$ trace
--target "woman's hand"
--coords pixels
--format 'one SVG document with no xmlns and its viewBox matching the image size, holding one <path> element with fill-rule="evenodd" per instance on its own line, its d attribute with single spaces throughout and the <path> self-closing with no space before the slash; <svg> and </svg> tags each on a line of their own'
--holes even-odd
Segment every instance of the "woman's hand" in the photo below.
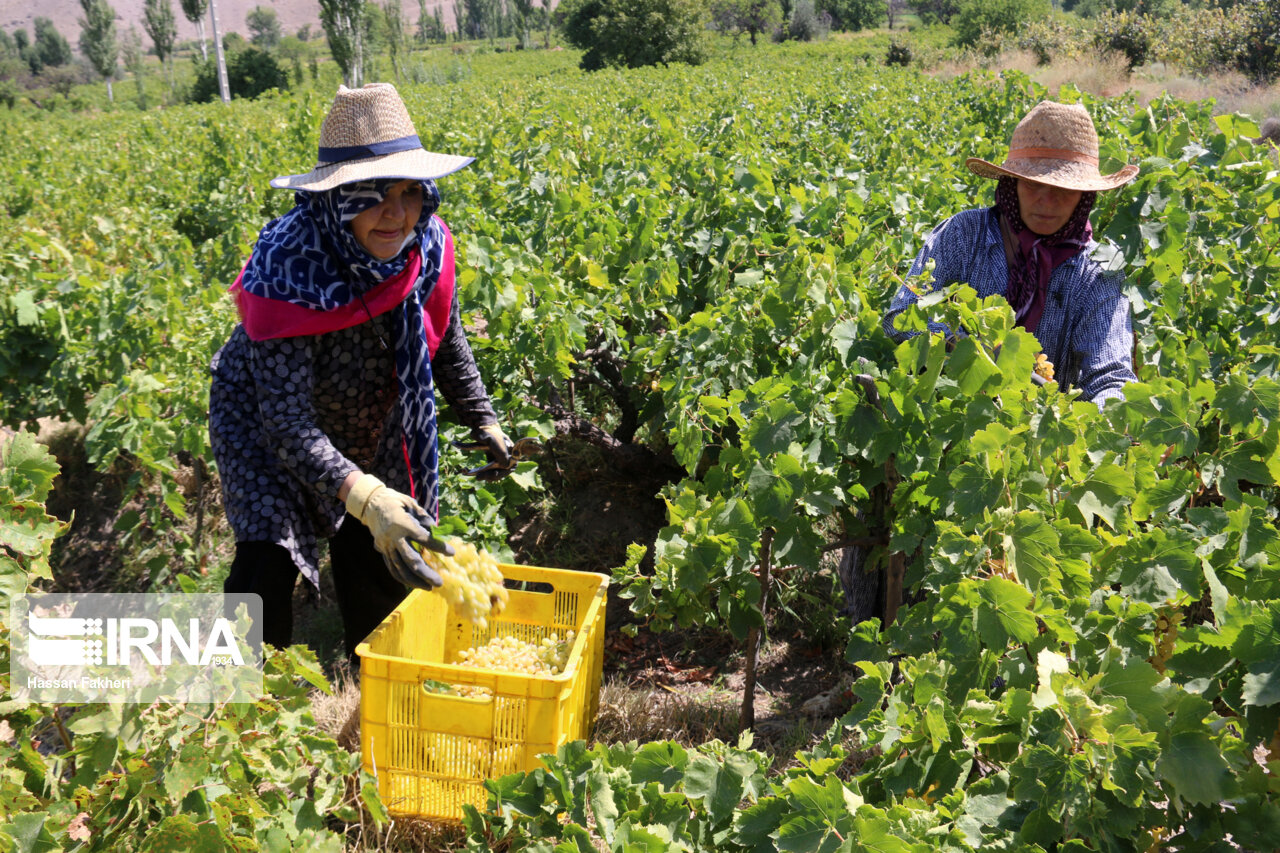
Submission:
<svg viewBox="0 0 1280 853">
<path fill-rule="evenodd" d="M 491 424 L 472 429 L 473 437 L 476 443 L 483 446 L 491 461 L 491 465 L 476 474 L 476 478 L 483 481 L 494 481 L 507 476 L 514 467 L 511 455 L 514 445 L 497 424 Z"/>
<path fill-rule="evenodd" d="M 408 587 L 430 590 L 443 585 L 438 573 L 426 565 L 421 556 L 410 543 L 414 542 L 439 553 L 452 556 L 454 551 L 448 544 L 433 537 L 430 529 L 435 523 L 413 498 L 388 487 L 370 474 L 359 475 L 351 486 L 345 498 L 347 511 L 367 526 L 372 533 L 376 549 L 381 553 L 392 575 Z"/>
</svg>

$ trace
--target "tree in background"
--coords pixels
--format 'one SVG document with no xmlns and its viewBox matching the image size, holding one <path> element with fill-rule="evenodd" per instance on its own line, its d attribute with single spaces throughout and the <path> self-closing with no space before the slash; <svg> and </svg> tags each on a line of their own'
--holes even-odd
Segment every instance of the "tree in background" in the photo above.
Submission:
<svg viewBox="0 0 1280 853">
<path fill-rule="evenodd" d="M 23 44 L 21 48 L 22 58 L 27 62 L 32 74 L 37 74 L 45 69 L 66 65 L 72 61 L 72 51 L 68 42 L 57 30 L 51 19 L 44 17 L 38 17 L 33 20 L 34 39 L 29 45 Z M 26 32 L 20 29 L 15 35 L 21 34 L 21 41 L 26 42 Z"/>
<path fill-rule="evenodd" d="M 1109 13 L 1132 13 L 1136 15 L 1163 18 L 1170 16 L 1183 4 L 1180 0 L 1079 0 L 1077 2 L 1061 4 L 1065 10 L 1072 11 L 1083 17 L 1094 17 Z M 1235 4 L 1236 0 L 1231 0 L 1227 4 L 1203 3 L 1194 3 L 1189 5 L 1222 5 L 1226 7 Z"/>
<path fill-rule="evenodd" d="M 381 77 L 377 70 L 377 59 L 382 49 L 386 46 L 388 38 L 388 25 L 387 18 L 382 7 L 372 0 L 367 0 L 365 7 L 363 46 L 363 59 L 362 78 L 366 80 L 377 79 Z"/>
<path fill-rule="evenodd" d="M 119 48 L 117 43 L 115 25 L 115 11 L 106 0 L 80 0 L 80 4 L 85 16 L 78 21 L 81 27 L 79 47 L 95 70 L 106 82 L 109 102 L 114 102 L 112 79 L 115 75 Z"/>
<path fill-rule="evenodd" d="M 455 32 L 458 39 L 462 39 L 467 31 L 465 12 L 465 7 L 462 0 L 454 0 L 453 5 L 454 14 Z"/>
<path fill-rule="evenodd" d="M 782 10 L 778 0 L 712 0 L 710 11 L 713 22 L 723 31 L 733 33 L 735 37 L 743 33 L 747 33 L 753 46 L 757 44 L 758 35 L 773 33 L 782 23 Z"/>
<path fill-rule="evenodd" d="M 126 70 L 133 75 L 136 87 L 138 108 L 144 111 L 147 107 L 144 80 L 145 66 L 141 39 L 135 27 L 131 25 L 121 41 L 121 47 L 122 59 Z"/>
<path fill-rule="evenodd" d="M 831 27 L 831 17 L 829 13 L 816 11 L 813 0 L 795 0 L 793 9 L 787 27 L 787 37 L 792 40 L 805 41 L 820 40 L 826 38 Z"/>
<path fill-rule="evenodd" d="M 352 89 L 362 85 L 364 60 L 364 40 L 366 32 L 367 12 L 364 0 L 319 0 L 321 22 L 332 57 L 342 71 L 345 84 Z"/>
<path fill-rule="evenodd" d="M 386 41 L 389 59 L 397 87 L 401 82 L 401 71 L 403 62 L 408 53 L 407 34 L 400 0 L 386 0 L 382 7 L 385 20 Z"/>
<path fill-rule="evenodd" d="M 176 38 L 176 22 L 170 0 L 146 0 L 144 8 L 144 28 L 153 42 L 154 50 L 166 72 L 167 81 L 171 92 L 174 87 L 172 68 L 172 56 Z"/>
<path fill-rule="evenodd" d="M 707 10 L 700 0 L 568 0 L 563 4 L 565 37 L 572 45 L 585 50 L 579 65 L 587 71 L 607 67 L 636 67 L 677 62 L 700 64 L 706 59 L 708 51 L 706 36 Z"/>
<path fill-rule="evenodd" d="M 26 55 L 30 47 L 30 36 L 26 30 L 19 28 L 13 34 L 14 46 L 17 52 L 18 57 L 26 61 Z"/>
<path fill-rule="evenodd" d="M 1049 0 L 962 0 L 960 7 L 952 21 L 956 34 L 956 42 L 963 46 L 976 47 L 985 34 L 1007 34 L 1030 22 L 1044 19 L 1050 13 Z"/>
<path fill-rule="evenodd" d="M 936 23 L 949 24 L 952 18 L 959 10 L 959 0 L 917 0 L 912 5 L 922 22 L 927 25 L 938 24 Z"/>
<path fill-rule="evenodd" d="M 1243 45 L 1237 56 L 1236 67 L 1258 84 L 1266 84 L 1280 78 L 1280 0 L 1243 0 L 1238 7 L 1243 17 L 1242 37 Z"/>
<path fill-rule="evenodd" d="M 529 23 L 533 10 L 532 0 L 511 0 L 514 10 L 514 22 L 515 30 L 522 48 L 527 49 L 531 46 Z"/>
<path fill-rule="evenodd" d="M 858 31 L 878 26 L 885 13 L 885 0 L 818 0 L 816 7 L 818 12 L 825 12 L 830 16 L 832 28 L 843 31 Z"/>
<path fill-rule="evenodd" d="M 288 75 L 280 66 L 272 54 L 260 48 L 249 46 L 231 55 L 227 70 L 230 87 L 237 98 L 255 98 L 267 91 L 275 89 L 283 91 L 288 90 Z M 211 102 L 219 97 L 218 83 L 215 76 L 216 71 L 212 63 L 201 63 L 197 68 L 197 73 L 189 97 L 192 102 Z"/>
<path fill-rule="evenodd" d="M 258 5 L 247 13 L 245 21 L 250 33 L 250 42 L 263 50 L 270 50 L 278 44 L 282 36 L 282 32 L 278 16 L 275 10 L 269 7 Z"/>
<path fill-rule="evenodd" d="M 885 0 L 886 15 L 888 28 L 893 29 L 900 15 L 906 11 L 907 5 L 906 0 Z"/>
<path fill-rule="evenodd" d="M 428 11 L 426 0 L 418 0 L 419 6 L 419 15 L 417 21 L 416 39 L 422 44 L 443 42 L 445 38 L 445 32 L 440 7 L 436 6 L 433 13 Z"/>
<path fill-rule="evenodd" d="M 493 25 L 495 0 L 460 0 L 462 12 L 462 17 L 457 17 L 458 4 L 455 4 L 455 16 L 458 23 L 459 36 L 477 40 L 487 38 L 492 39 L 496 36 Z"/>
<path fill-rule="evenodd" d="M 299 87 L 304 81 L 304 75 L 303 60 L 311 58 L 313 51 L 306 43 L 295 36 L 284 36 L 276 47 L 275 52 L 281 59 L 289 62 L 292 70 L 294 84 Z"/>
<path fill-rule="evenodd" d="M 203 61 L 208 61 L 208 50 L 204 27 L 204 16 L 208 10 L 209 0 L 179 0 L 184 16 L 196 26 L 198 37 L 200 42 Z"/>
</svg>

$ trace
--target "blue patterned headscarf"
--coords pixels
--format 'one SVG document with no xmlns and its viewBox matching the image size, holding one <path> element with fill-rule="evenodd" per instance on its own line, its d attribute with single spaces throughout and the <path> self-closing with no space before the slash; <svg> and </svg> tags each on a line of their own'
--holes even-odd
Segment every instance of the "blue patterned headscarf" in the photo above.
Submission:
<svg viewBox="0 0 1280 853">
<path fill-rule="evenodd" d="M 318 311 L 334 310 L 352 303 L 381 282 L 403 271 L 410 260 L 410 247 L 418 246 L 422 261 L 418 279 L 405 300 L 392 313 L 395 362 L 404 433 L 415 496 L 433 518 L 438 516 L 438 438 L 429 350 L 422 310 L 441 273 L 446 231 L 434 214 L 441 200 L 434 181 L 423 180 L 423 206 L 413 233 L 395 256 L 382 262 L 367 252 L 356 239 L 349 223 L 360 213 L 380 203 L 399 179 L 375 179 L 346 184 L 321 192 L 297 191 L 293 209 L 264 227 L 240 283 L 245 291 L 257 297 L 279 300 Z"/>
</svg>

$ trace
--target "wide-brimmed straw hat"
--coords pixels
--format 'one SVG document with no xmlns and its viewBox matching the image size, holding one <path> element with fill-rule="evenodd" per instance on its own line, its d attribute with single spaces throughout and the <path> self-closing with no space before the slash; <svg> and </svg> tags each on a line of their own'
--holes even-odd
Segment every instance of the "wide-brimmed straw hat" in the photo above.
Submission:
<svg viewBox="0 0 1280 853">
<path fill-rule="evenodd" d="M 278 176 L 270 181 L 271 187 L 297 190 L 322 191 L 350 182 L 381 178 L 414 179 L 435 179 L 461 169 L 473 161 L 473 157 L 430 152 L 423 148 L 405 105 L 392 84 L 373 83 L 356 90 L 340 86 L 333 103 L 321 126 L 317 163 L 314 169 L 304 174 Z"/>
<path fill-rule="evenodd" d="M 1085 191 L 1101 191 L 1113 189 L 1131 181 L 1138 173 L 1137 165 L 1127 165 L 1111 175 L 1102 175 L 1099 170 L 1099 145 L 1095 127 L 1086 109 L 1081 105 L 1067 105 L 1043 100 L 1026 115 L 1013 132 L 1008 156 L 1000 166 L 978 158 L 966 159 L 967 167 L 979 176 L 996 179 L 1006 176 L 1025 179 L 1067 189 Z"/>
<path fill-rule="evenodd" d="M 1260 136 L 1252 140 L 1254 144 L 1261 145 L 1267 142 L 1272 142 L 1280 147 L 1280 118 L 1274 117 L 1265 119 L 1260 128 Z"/>
</svg>

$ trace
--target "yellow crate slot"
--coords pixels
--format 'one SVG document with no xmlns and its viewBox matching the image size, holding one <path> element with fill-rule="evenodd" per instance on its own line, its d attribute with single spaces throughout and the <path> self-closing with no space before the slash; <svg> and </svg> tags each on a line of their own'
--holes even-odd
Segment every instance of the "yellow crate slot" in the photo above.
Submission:
<svg viewBox="0 0 1280 853">
<path fill-rule="evenodd" d="M 414 590 L 356 650 L 361 660 L 361 740 L 364 768 L 376 776 L 381 797 L 391 813 L 449 821 L 461 820 L 463 804 L 485 805 L 484 779 L 537 768 L 539 754 L 554 752 L 563 742 L 588 737 L 596 713 L 603 660 L 603 633 L 607 579 L 604 575 L 504 564 L 503 576 L 529 588 L 511 589 L 508 607 L 482 631 L 450 609 L 442 597 Z M 534 676 L 454 665 L 461 650 L 483 646 L 492 638 L 509 636 L 537 644 L 554 633 L 562 637 L 570 630 L 576 633 L 563 674 Z M 454 695 L 454 688 L 469 688 L 475 695 Z"/>
</svg>

